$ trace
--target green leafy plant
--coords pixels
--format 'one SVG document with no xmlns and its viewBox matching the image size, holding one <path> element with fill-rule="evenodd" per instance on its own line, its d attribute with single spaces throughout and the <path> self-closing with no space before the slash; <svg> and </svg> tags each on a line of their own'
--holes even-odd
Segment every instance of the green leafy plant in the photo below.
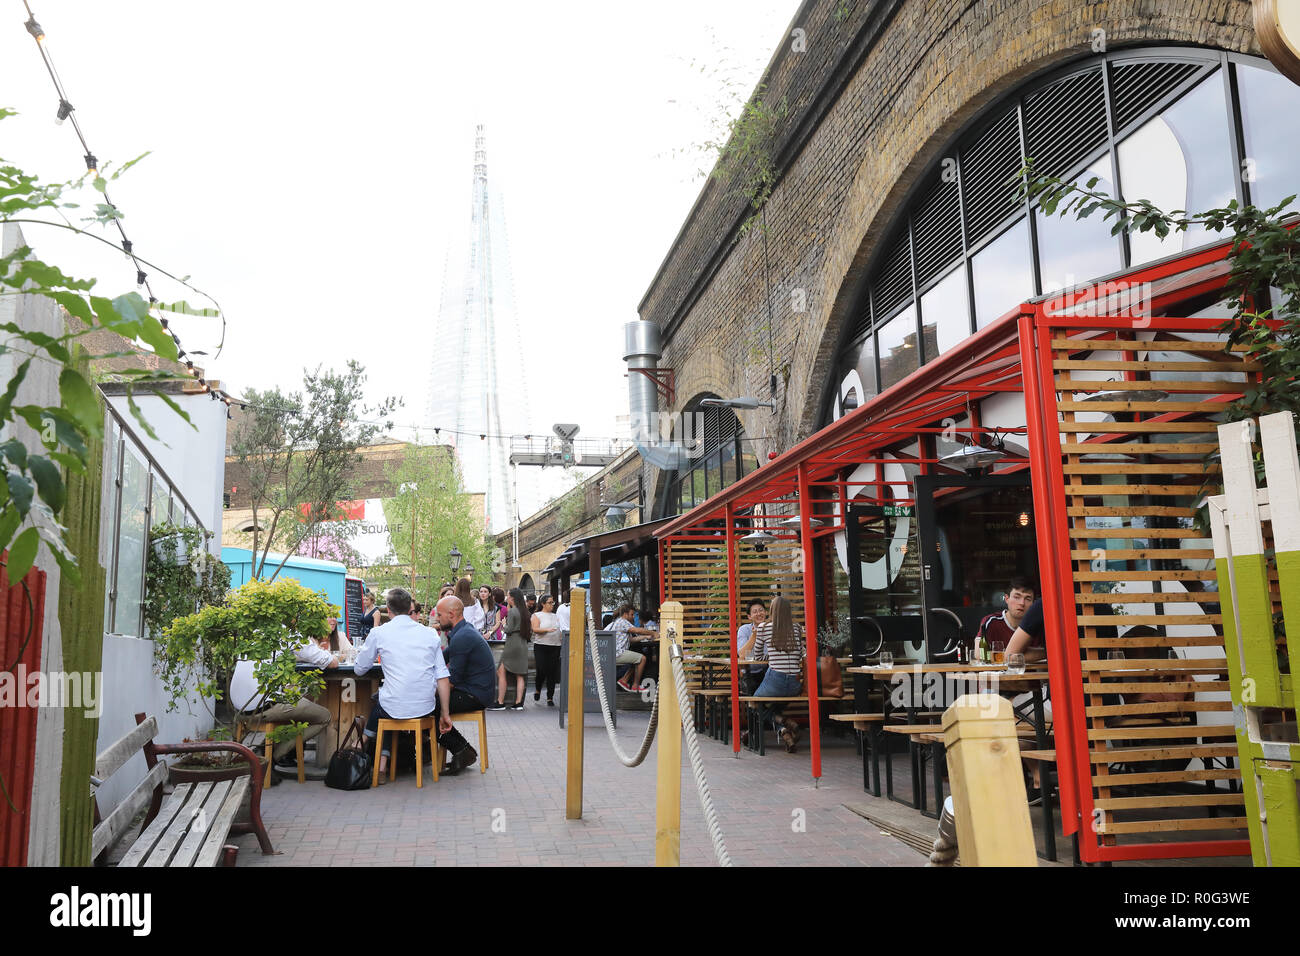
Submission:
<svg viewBox="0 0 1300 956">
<path fill-rule="evenodd" d="M 737 238 L 745 235 L 756 226 L 765 230 L 763 211 L 780 174 L 776 164 L 777 130 L 790 113 L 785 98 L 778 102 L 769 96 L 765 84 L 760 84 L 735 117 L 725 126 L 725 134 L 717 140 L 705 142 L 704 148 L 716 154 L 717 160 L 710 175 L 715 180 L 745 197 L 752 212 L 741 225 Z"/>
<path fill-rule="evenodd" d="M 445 446 L 408 446 L 401 464 L 387 468 L 387 478 L 399 489 L 396 495 L 384 504 L 394 550 L 389 559 L 390 565 L 406 564 L 408 573 L 405 579 L 393 582 L 409 589 L 414 576 L 414 595 L 417 601 L 428 606 L 435 604 L 442 584 L 450 577 L 449 556 L 454 546 L 462 555 L 459 576 L 472 566 L 481 581 L 491 569 L 491 550 L 485 537 L 482 519 L 475 514 L 470 496 L 465 492 L 459 467 L 452 451 Z"/>
<path fill-rule="evenodd" d="M 146 555 L 144 615 L 149 634 L 160 634 L 175 618 L 192 614 L 200 608 L 220 602 L 229 588 L 231 576 L 230 569 L 206 550 L 203 532 L 199 529 L 162 522 L 150 529 L 150 547 Z M 172 551 L 171 542 L 176 542 L 180 547 Z"/>
<path fill-rule="evenodd" d="M 326 618 L 339 616 L 339 609 L 327 601 L 323 592 L 310 590 L 291 578 L 266 583 L 255 579 L 228 593 L 223 601 L 170 621 L 155 640 L 155 670 L 168 696 L 168 711 L 176 710 L 187 701 L 193 686 L 205 703 L 229 699 L 230 680 L 238 660 L 255 660 L 254 672 L 263 695 L 258 705 L 281 702 L 289 703 L 319 694 L 324 684 L 319 671 L 297 671 L 294 653 L 306 640 L 328 636 Z M 272 740 L 289 739 L 303 728 L 298 725 L 285 725 L 271 734 Z M 232 740 L 235 712 L 228 706 L 226 730 Z"/>
<path fill-rule="evenodd" d="M 849 645 L 851 637 L 851 621 L 846 615 L 832 619 L 818 628 L 818 647 L 820 655 L 841 656 L 840 651 Z"/>
<path fill-rule="evenodd" d="M 49 299 L 80 321 L 81 329 L 58 334 L 26 329 L 14 321 L 0 324 L 7 337 L 0 345 L 0 353 L 14 356 L 14 371 L 0 393 L 0 426 L 13 435 L 0 446 L 6 480 L 0 484 L 0 550 L 8 550 L 7 569 L 10 582 L 19 580 L 34 563 L 42 540 L 71 581 L 77 580 L 76 559 L 67 547 L 64 528 L 57 522 L 66 500 L 65 473 L 85 473 L 89 440 L 102 436 L 102 410 L 84 366 L 77 361 L 78 339 L 98 329 L 108 329 L 168 360 L 177 359 L 177 346 L 143 298 L 133 291 L 114 297 L 92 294 L 96 280 L 74 278 L 36 257 L 29 246 L 20 245 L 0 259 L 0 299 L 29 295 Z M 68 198 L 87 178 L 50 185 L 0 158 L 0 223 L 33 224 L 69 230 L 97 241 L 105 241 L 69 221 L 64 210 L 80 208 Z M 16 404 L 20 388 L 35 363 L 54 362 L 59 368 L 59 405 Z M 164 370 L 127 369 L 116 374 L 127 383 L 128 408 L 147 434 L 157 437 L 133 398 L 135 388 L 176 377 Z M 104 224 L 120 216 L 115 208 L 99 202 L 83 221 Z M 188 423 L 189 417 L 165 392 L 153 391 Z M 104 175 L 96 174 L 89 183 L 101 192 L 107 187 Z M 138 160 L 133 160 L 108 176 L 114 180 Z M 204 313 L 177 302 L 173 310 Z M 34 438 L 13 427 L 21 422 L 30 428 Z M 14 113 L 0 108 L 0 121 Z"/>
</svg>

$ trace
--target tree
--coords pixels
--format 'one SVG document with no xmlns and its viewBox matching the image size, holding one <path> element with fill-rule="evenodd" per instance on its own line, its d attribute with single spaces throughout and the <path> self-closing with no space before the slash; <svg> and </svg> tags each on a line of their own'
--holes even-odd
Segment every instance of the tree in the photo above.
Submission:
<svg viewBox="0 0 1300 956">
<path fill-rule="evenodd" d="M 251 412 L 236 429 L 231 453 L 243 467 L 253 514 L 253 576 L 260 579 L 267 573 L 267 559 L 274 542 L 286 554 L 269 574 L 273 581 L 287 560 L 305 544 L 325 536 L 337 536 L 338 502 L 349 499 L 357 479 L 358 447 L 371 443 L 390 422 L 378 422 L 401 404 L 396 398 L 387 398 L 376 405 L 365 405 L 362 390 L 367 377 L 361 364 L 350 360 L 345 372 L 304 370 L 304 392 L 284 394 L 277 388 L 265 391 L 249 390 L 247 406 Z"/>
<path fill-rule="evenodd" d="M 471 565 L 480 573 L 492 570 L 491 548 L 485 536 L 483 519 L 475 514 L 470 496 L 464 491 L 459 467 L 453 452 L 445 446 L 409 446 L 401 465 L 389 466 L 388 477 L 399 490 L 385 505 L 394 552 L 390 564 L 407 564 L 410 570 L 406 583 L 416 600 L 426 605 L 435 604 L 442 584 L 451 577 L 449 556 L 454 546 L 462 555 L 459 577 Z"/>
</svg>

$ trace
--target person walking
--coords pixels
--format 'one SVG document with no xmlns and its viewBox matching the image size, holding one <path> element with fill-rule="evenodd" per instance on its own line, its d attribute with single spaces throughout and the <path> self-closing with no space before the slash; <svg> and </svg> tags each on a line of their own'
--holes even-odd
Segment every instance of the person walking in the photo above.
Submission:
<svg viewBox="0 0 1300 956">
<path fill-rule="evenodd" d="M 536 668 L 534 700 L 539 702 L 541 692 L 545 683 L 548 706 L 554 707 L 554 690 L 559 679 L 562 636 L 555 608 L 555 598 L 547 594 L 539 599 L 538 606 L 530 621 L 534 639 L 534 652 Z"/>
<path fill-rule="evenodd" d="M 528 643 L 531 638 L 531 616 L 526 614 L 526 604 L 522 589 L 512 587 L 507 596 L 508 611 L 505 624 L 506 643 L 502 658 L 502 668 L 507 677 L 515 677 L 515 702 L 510 709 L 523 711 L 528 663 Z"/>
</svg>

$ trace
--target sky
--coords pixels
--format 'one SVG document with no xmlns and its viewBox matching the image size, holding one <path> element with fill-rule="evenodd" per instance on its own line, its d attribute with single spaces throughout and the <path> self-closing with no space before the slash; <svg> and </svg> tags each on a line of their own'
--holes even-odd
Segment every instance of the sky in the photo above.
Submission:
<svg viewBox="0 0 1300 956">
<path fill-rule="evenodd" d="M 553 422 L 578 422 L 582 437 L 612 437 L 626 405 L 622 334 L 702 187 L 710 160 L 702 148 L 753 87 L 791 25 L 796 0 L 666 0 L 650 7 L 608 3 L 262 2 L 104 4 L 69 0 L 30 1 L 72 105 L 101 167 L 152 152 L 109 188 L 137 253 L 215 297 L 227 316 L 223 349 L 219 321 L 194 318 L 176 321 L 185 349 L 203 351 L 208 372 L 236 397 L 249 388 L 299 388 L 304 367 L 341 367 L 352 357 L 368 369 L 371 399 L 395 394 L 406 402 L 393 418 L 399 426 L 421 423 L 447 244 L 463 237 L 469 212 L 474 127 L 486 125 L 489 181 L 504 199 L 522 341 L 503 347 L 528 369 L 532 427 L 547 431 Z M 0 0 L 0 105 L 21 115 L 0 121 L 0 156 L 49 182 L 75 178 L 85 169 L 71 124 L 55 125 L 57 98 L 25 22 L 22 0 Z M 27 226 L 26 239 L 42 257 L 116 295 L 135 287 L 134 267 L 113 249 L 47 227 Z M 147 269 L 159 299 L 210 303 Z"/>
</svg>

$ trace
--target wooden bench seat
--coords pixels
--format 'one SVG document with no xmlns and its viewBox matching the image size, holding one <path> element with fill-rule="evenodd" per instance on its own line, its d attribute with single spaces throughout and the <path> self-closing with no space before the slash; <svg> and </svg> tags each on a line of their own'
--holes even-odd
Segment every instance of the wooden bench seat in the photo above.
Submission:
<svg viewBox="0 0 1300 956">
<path fill-rule="evenodd" d="M 157 744 L 152 741 L 158 732 L 157 718 L 136 714 L 137 727 L 98 755 L 92 785 L 103 784 L 138 752 L 143 751 L 149 771 L 123 801 L 102 820 L 97 800 L 94 807 L 95 825 L 92 834 L 92 859 L 100 856 L 122 837 L 141 810 L 149 808 L 139 833 L 120 861 L 118 866 L 175 867 L 233 865 L 236 849 L 225 842 L 230 833 L 255 832 L 264 855 L 274 852 L 259 813 L 263 780 L 257 756 L 248 747 L 227 741 Z M 164 787 L 170 771 L 166 762 L 158 759 L 161 755 L 231 751 L 248 761 L 248 773 L 228 781 L 179 784 L 164 801 Z M 237 823 L 234 819 L 246 794 L 250 799 L 251 823 Z"/>
</svg>

